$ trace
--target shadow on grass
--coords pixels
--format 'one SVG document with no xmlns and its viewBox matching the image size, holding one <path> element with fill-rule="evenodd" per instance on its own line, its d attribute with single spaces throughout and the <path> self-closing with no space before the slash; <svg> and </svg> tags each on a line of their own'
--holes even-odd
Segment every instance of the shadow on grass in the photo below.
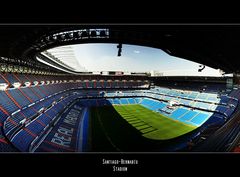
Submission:
<svg viewBox="0 0 240 177">
<path fill-rule="evenodd" d="M 173 151 L 179 144 L 184 143 L 191 133 L 191 132 L 184 135 L 180 137 L 169 140 L 154 140 L 146 138 L 142 136 L 142 132 L 134 127 L 126 120 L 115 110 L 113 106 L 104 106 L 100 107 L 93 107 L 91 110 L 91 121 L 92 147 L 91 151 L 96 152 L 166 152 Z"/>
</svg>

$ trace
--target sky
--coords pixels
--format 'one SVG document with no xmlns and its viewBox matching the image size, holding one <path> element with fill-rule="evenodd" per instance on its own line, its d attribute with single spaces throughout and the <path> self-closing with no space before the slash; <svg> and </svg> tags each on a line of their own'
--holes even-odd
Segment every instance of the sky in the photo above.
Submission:
<svg viewBox="0 0 240 177">
<path fill-rule="evenodd" d="M 186 76 L 184 75 L 201 76 L 222 76 L 219 70 L 214 69 L 207 66 L 202 72 L 198 72 L 199 66 L 200 64 L 183 59 L 171 56 L 159 49 L 134 45 L 130 45 L 122 44 L 122 52 L 120 57 L 117 56 L 118 51 L 117 44 L 97 44 L 86 44 L 74 45 L 72 46 L 76 57 L 80 65 L 84 67 L 88 71 L 113 71 L 136 72 L 149 72 L 153 70 L 159 72 L 161 72 L 165 75 L 179 75 Z"/>
</svg>

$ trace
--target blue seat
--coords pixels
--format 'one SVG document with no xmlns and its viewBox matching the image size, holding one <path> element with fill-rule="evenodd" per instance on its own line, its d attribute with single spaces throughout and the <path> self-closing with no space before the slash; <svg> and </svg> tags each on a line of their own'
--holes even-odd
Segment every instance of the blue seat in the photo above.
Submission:
<svg viewBox="0 0 240 177">
<path fill-rule="evenodd" d="M 29 146 L 34 139 L 36 137 L 34 136 L 25 130 L 21 130 L 12 140 L 12 142 L 15 146 L 16 147 L 21 151 L 23 152 L 27 152 L 29 147 Z"/>
</svg>

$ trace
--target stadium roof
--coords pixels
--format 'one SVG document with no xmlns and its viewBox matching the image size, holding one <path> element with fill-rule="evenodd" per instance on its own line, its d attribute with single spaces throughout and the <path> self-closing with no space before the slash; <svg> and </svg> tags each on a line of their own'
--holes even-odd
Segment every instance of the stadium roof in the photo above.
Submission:
<svg viewBox="0 0 240 177">
<path fill-rule="evenodd" d="M 50 49 L 47 50 L 42 52 L 41 54 L 44 55 L 50 59 L 51 59 L 56 62 L 57 62 L 63 66 L 64 67 L 66 67 L 71 70 L 75 71 L 77 70 L 81 72 L 85 72 L 86 70 L 85 68 L 78 63 L 75 55 L 73 47 L 70 45 L 66 46 L 63 46 Z"/>
<path fill-rule="evenodd" d="M 96 25 L 14 25 L 5 25 L 0 27 L 0 53 L 2 57 L 17 58 L 30 61 L 35 59 L 36 55 L 45 50 L 55 47 L 69 44 L 88 43 L 117 43 L 134 44 L 159 48 L 171 55 L 201 63 L 214 68 L 223 70 L 227 73 L 235 72 L 240 73 L 240 62 L 238 61 L 240 54 L 239 50 L 240 38 L 240 25 L 195 25 L 187 24 L 185 25 Z"/>
</svg>

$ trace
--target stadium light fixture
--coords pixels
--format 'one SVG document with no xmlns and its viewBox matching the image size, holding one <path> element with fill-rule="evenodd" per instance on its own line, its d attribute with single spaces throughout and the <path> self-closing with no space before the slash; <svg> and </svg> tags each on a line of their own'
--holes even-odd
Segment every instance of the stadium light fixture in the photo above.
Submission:
<svg viewBox="0 0 240 177">
<path fill-rule="evenodd" d="M 74 38 L 79 38 L 81 36 L 81 32 L 79 31 L 75 31 L 73 34 Z"/>
<path fill-rule="evenodd" d="M 96 37 L 97 35 L 96 31 L 94 30 L 95 31 L 91 31 L 91 37 Z"/>
<path fill-rule="evenodd" d="M 50 37 L 48 36 L 44 39 L 46 39 L 46 41 L 50 41 Z"/>
<path fill-rule="evenodd" d="M 106 32 L 103 30 L 100 31 L 100 36 L 102 37 L 106 36 Z"/>
<path fill-rule="evenodd" d="M 69 39 L 73 38 L 71 36 L 71 33 L 66 33 L 65 36 L 65 38 L 69 40 Z"/>
<path fill-rule="evenodd" d="M 73 36 L 73 32 L 71 32 L 70 34 L 69 32 L 69 37 L 72 38 L 73 38 L 74 34 Z"/>
<path fill-rule="evenodd" d="M 60 36 L 63 41 L 65 38 L 65 34 L 61 34 L 61 36 Z"/>
<path fill-rule="evenodd" d="M 88 35 L 87 31 L 82 31 L 81 36 L 83 37 L 87 37 Z"/>
<path fill-rule="evenodd" d="M 51 38 L 53 38 L 53 40 L 57 40 L 57 36 L 55 35 Z"/>
</svg>

